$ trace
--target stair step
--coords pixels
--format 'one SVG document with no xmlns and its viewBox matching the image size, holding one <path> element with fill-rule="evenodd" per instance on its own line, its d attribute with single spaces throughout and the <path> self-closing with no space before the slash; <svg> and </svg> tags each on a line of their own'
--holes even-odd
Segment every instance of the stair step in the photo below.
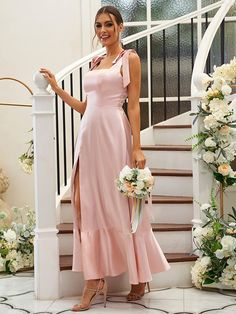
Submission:
<svg viewBox="0 0 236 314">
<path fill-rule="evenodd" d="M 192 127 L 192 125 L 190 124 L 177 124 L 173 125 L 167 124 L 157 124 L 159 125 L 154 125 L 153 128 L 156 129 L 191 129 Z"/>
<path fill-rule="evenodd" d="M 167 145 L 161 144 L 163 145 L 142 145 L 142 150 L 161 151 L 190 151 L 192 150 L 192 146 L 190 145 Z"/>
<path fill-rule="evenodd" d="M 152 195 L 152 204 L 192 204 L 193 202 L 193 197 L 185 196 L 170 196 L 156 195 Z M 62 205 L 63 204 L 71 204 L 71 197 L 66 197 L 61 200 Z"/>
<path fill-rule="evenodd" d="M 179 176 L 188 177 L 192 177 L 192 175 L 193 175 L 191 170 L 175 169 L 164 169 L 154 168 L 150 168 L 150 170 L 153 176 Z"/>
<path fill-rule="evenodd" d="M 193 202 L 193 197 L 185 196 L 170 196 L 156 195 L 152 195 L 152 204 L 192 204 Z"/>
<path fill-rule="evenodd" d="M 192 224 L 172 224 L 164 223 L 166 224 L 156 223 L 152 223 L 152 230 L 155 232 L 160 232 L 177 231 L 191 231 L 192 229 Z"/>
<path fill-rule="evenodd" d="M 186 253 L 165 253 L 165 257 L 166 257 L 169 263 L 182 262 L 194 261 L 198 258 L 197 256 L 193 254 L 193 255 Z M 60 269 L 61 271 L 66 270 L 71 270 L 72 268 L 72 255 L 61 255 L 60 258 L 59 263 L 60 261 Z"/>
<path fill-rule="evenodd" d="M 181 170 L 183 169 L 188 170 L 192 170 L 192 145 L 174 145 L 160 144 L 158 145 L 142 145 L 142 149 L 147 161 L 146 165 L 150 168 L 167 169 L 176 169 Z M 174 136 L 172 136 L 171 139 L 175 144 Z"/>
<path fill-rule="evenodd" d="M 191 231 L 192 229 L 192 225 L 190 224 L 166 224 L 168 223 L 162 224 L 158 223 L 154 223 L 150 225 L 152 225 L 152 228 L 154 232 L 158 232 L 179 231 Z M 69 234 L 73 233 L 73 223 L 62 223 L 56 226 L 58 227 L 59 233 L 57 234 Z"/>
</svg>

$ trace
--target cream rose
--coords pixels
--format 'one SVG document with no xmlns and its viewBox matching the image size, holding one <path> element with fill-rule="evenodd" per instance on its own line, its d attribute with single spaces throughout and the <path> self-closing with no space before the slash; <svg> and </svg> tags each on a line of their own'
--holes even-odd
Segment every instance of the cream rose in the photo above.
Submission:
<svg viewBox="0 0 236 314">
<path fill-rule="evenodd" d="M 227 125 L 225 125 L 221 127 L 219 131 L 220 134 L 223 135 L 228 135 L 230 132 L 230 127 Z"/>
<path fill-rule="evenodd" d="M 228 164 L 224 163 L 226 164 L 221 164 L 218 168 L 218 172 L 224 176 L 230 175 L 229 174 L 232 170 L 232 169 L 229 164 Z"/>
</svg>

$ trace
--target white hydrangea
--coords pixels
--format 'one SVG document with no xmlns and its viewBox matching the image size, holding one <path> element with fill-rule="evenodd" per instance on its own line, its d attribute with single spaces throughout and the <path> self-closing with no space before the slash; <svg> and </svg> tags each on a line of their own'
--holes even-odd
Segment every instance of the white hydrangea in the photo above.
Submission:
<svg viewBox="0 0 236 314">
<path fill-rule="evenodd" d="M 236 71 L 235 67 L 233 63 L 229 63 L 231 64 L 223 64 L 223 65 L 218 67 L 214 66 L 214 71 L 212 75 L 215 80 L 215 77 L 221 77 L 228 83 L 232 82 L 236 77 Z"/>
<path fill-rule="evenodd" d="M 219 279 L 221 283 L 227 286 L 234 287 L 232 288 L 236 289 L 236 258 L 234 257 L 228 259 L 227 264 L 228 264 L 223 271 L 223 272 L 220 278 Z"/>
<path fill-rule="evenodd" d="M 214 77 L 214 81 L 212 85 L 212 89 L 215 90 L 213 89 L 221 90 L 222 86 L 225 84 L 225 80 L 221 77 Z"/>
<path fill-rule="evenodd" d="M 208 257 L 200 257 L 202 258 L 198 258 L 191 270 L 192 281 L 195 286 L 200 289 L 202 288 L 202 284 L 205 278 L 205 274 L 209 267 L 211 263 Z"/>
<path fill-rule="evenodd" d="M 207 130 L 213 129 L 218 127 L 219 125 L 219 123 L 215 117 L 216 116 L 211 115 L 207 115 L 209 116 L 205 117 L 203 123 L 204 121 L 204 125 Z"/>
<path fill-rule="evenodd" d="M 222 100 L 217 98 L 214 98 L 214 99 L 210 101 L 209 105 L 210 107 L 210 111 L 213 113 L 221 111 L 223 113 L 221 114 L 226 114 L 228 111 L 229 110 L 228 103 L 226 100 Z"/>
</svg>

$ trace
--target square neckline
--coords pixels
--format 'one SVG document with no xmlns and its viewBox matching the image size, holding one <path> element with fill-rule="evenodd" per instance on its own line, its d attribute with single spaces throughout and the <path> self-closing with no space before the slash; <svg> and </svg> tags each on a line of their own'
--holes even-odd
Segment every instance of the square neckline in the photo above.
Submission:
<svg viewBox="0 0 236 314">
<path fill-rule="evenodd" d="M 112 66 L 108 68 L 96 69 L 96 64 L 95 62 L 95 66 L 94 64 L 95 68 L 93 69 L 91 69 L 91 71 L 95 71 L 108 70 L 112 69 L 117 63 L 120 58 L 122 58 L 126 50 L 124 48 L 116 57 L 112 62 Z M 103 58 L 105 58 L 106 55 L 104 55 L 100 57 L 99 58 L 97 62 L 99 62 L 100 63 Z"/>
</svg>

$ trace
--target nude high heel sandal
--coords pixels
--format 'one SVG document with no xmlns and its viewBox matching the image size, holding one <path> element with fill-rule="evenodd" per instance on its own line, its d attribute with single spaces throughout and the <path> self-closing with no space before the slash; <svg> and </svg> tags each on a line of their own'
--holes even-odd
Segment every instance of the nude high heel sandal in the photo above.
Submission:
<svg viewBox="0 0 236 314">
<path fill-rule="evenodd" d="M 97 287 L 98 288 L 91 288 L 85 287 L 84 289 L 83 296 L 86 294 L 91 294 L 91 297 L 88 303 L 88 304 L 83 303 L 83 301 L 79 304 L 74 305 L 72 309 L 71 310 L 76 312 L 88 310 L 91 306 L 92 301 L 96 298 L 96 296 L 103 294 L 104 298 L 104 307 L 106 307 L 107 291 L 107 283 L 104 279 L 100 279 L 98 284 Z"/>
<path fill-rule="evenodd" d="M 134 301 L 139 300 L 144 296 L 146 287 L 147 285 L 147 289 L 149 293 L 150 291 L 150 287 L 149 282 L 146 282 L 144 287 L 144 291 L 140 293 L 135 291 L 131 288 L 131 290 L 127 296 L 126 295 L 127 301 Z"/>
</svg>

